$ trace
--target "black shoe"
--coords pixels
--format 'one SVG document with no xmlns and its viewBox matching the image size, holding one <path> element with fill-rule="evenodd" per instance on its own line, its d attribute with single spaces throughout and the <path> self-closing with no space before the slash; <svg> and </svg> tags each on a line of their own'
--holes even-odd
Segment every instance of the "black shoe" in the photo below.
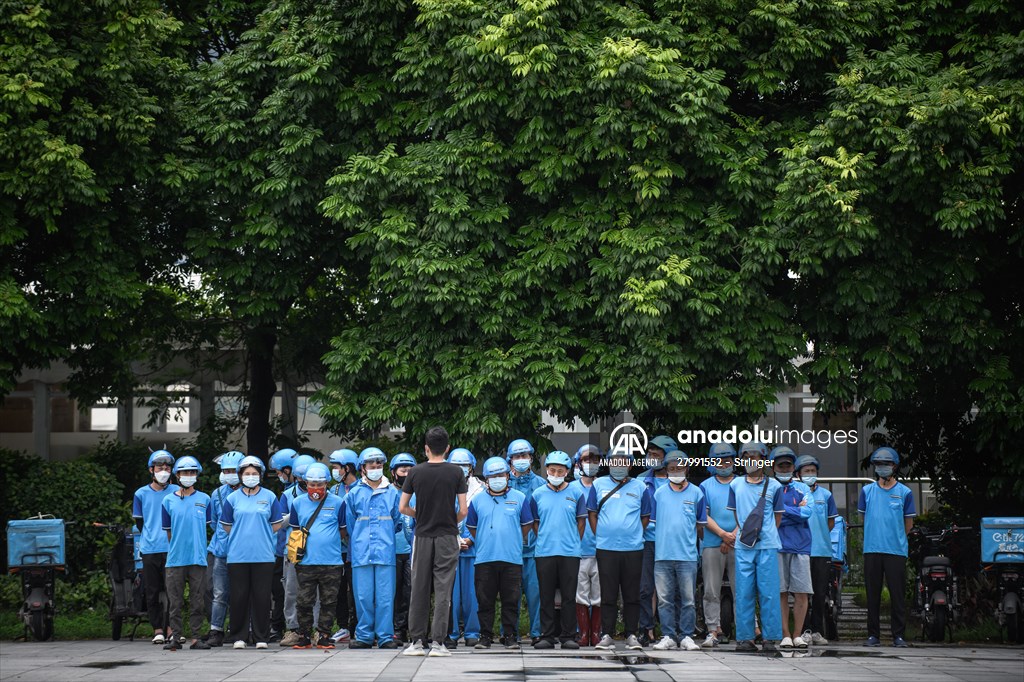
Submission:
<svg viewBox="0 0 1024 682">
<path fill-rule="evenodd" d="M 368 649 L 373 648 L 373 645 L 359 640 L 352 640 L 349 645 L 349 649 Z"/>
<path fill-rule="evenodd" d="M 758 634 L 755 636 L 754 643 L 758 644 L 763 642 L 763 638 L 762 634 Z"/>
<path fill-rule="evenodd" d="M 776 644 L 769 640 L 765 640 L 762 645 L 762 652 L 777 652 L 778 648 Z"/>
<path fill-rule="evenodd" d="M 485 637 L 478 640 L 474 645 L 474 649 L 481 650 L 488 649 L 492 646 L 492 641 L 488 638 Z"/>
<path fill-rule="evenodd" d="M 211 648 L 209 644 L 201 640 L 198 640 L 191 644 L 190 649 L 195 650 L 208 650 Z"/>
<path fill-rule="evenodd" d="M 280 641 L 282 637 L 282 633 L 280 631 L 272 630 L 268 639 L 268 643 L 276 643 Z"/>
<path fill-rule="evenodd" d="M 223 646 L 224 636 L 224 632 L 217 630 L 211 630 L 206 639 L 206 644 L 210 647 L 219 647 Z"/>
<path fill-rule="evenodd" d="M 554 647 L 553 643 L 549 639 L 541 638 L 534 641 L 533 648 L 539 650 L 553 649 Z"/>
<path fill-rule="evenodd" d="M 383 642 L 379 647 L 381 649 L 397 649 L 399 645 L 394 639 Z"/>
<path fill-rule="evenodd" d="M 457 641 L 450 638 L 446 638 L 442 644 L 449 650 L 456 649 L 458 645 Z"/>
<path fill-rule="evenodd" d="M 576 650 L 580 649 L 580 644 L 573 639 L 568 639 L 561 642 L 561 649 L 566 650 Z"/>
<path fill-rule="evenodd" d="M 536 644 L 542 639 L 539 637 L 531 637 L 531 646 L 536 646 Z"/>
<path fill-rule="evenodd" d="M 290 648 L 297 649 L 308 649 L 312 648 L 312 642 L 310 637 L 306 635 L 300 635 L 296 643 Z"/>
<path fill-rule="evenodd" d="M 180 645 L 177 640 L 177 637 L 172 637 L 163 645 L 163 650 L 172 651 L 176 651 L 180 649 Z"/>
<path fill-rule="evenodd" d="M 757 648 L 753 642 L 748 640 L 740 641 L 736 644 L 735 652 L 756 652 Z"/>
<path fill-rule="evenodd" d="M 512 650 L 516 650 L 520 649 L 520 645 L 517 636 L 508 636 L 503 639 L 503 643 L 506 649 Z"/>
<path fill-rule="evenodd" d="M 651 646 L 652 642 L 651 638 L 646 631 L 638 635 L 638 639 L 641 645 L 645 647 Z"/>
<path fill-rule="evenodd" d="M 465 645 L 467 648 L 475 646 L 478 642 L 480 638 L 468 638 L 463 641 L 465 641 Z"/>
</svg>

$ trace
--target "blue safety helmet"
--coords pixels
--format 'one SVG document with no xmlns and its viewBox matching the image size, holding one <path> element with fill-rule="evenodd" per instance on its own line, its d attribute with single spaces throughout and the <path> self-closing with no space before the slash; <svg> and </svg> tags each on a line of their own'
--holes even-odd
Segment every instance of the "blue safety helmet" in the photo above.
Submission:
<svg viewBox="0 0 1024 682">
<path fill-rule="evenodd" d="M 544 462 L 545 467 L 552 464 L 565 466 L 568 470 L 572 468 L 572 462 L 568 454 L 563 451 L 553 451 L 546 456 Z"/>
<path fill-rule="evenodd" d="M 743 443 L 738 452 L 740 456 L 749 452 L 754 452 L 758 454 L 760 459 L 764 459 L 768 457 L 768 451 L 766 445 L 756 442 Z M 727 455 L 718 455 L 722 457 Z"/>
<path fill-rule="evenodd" d="M 389 469 L 393 471 L 397 468 L 403 466 L 415 466 L 417 463 L 413 455 L 409 453 L 399 453 L 392 458 L 389 464 Z"/>
<path fill-rule="evenodd" d="M 315 462 L 307 467 L 305 471 L 304 478 L 307 483 L 326 483 L 331 479 L 331 475 L 327 465 L 319 462 Z"/>
<path fill-rule="evenodd" d="M 176 476 L 180 470 L 195 470 L 201 474 L 203 469 L 200 463 L 195 457 L 189 456 L 184 456 L 176 461 L 172 469 L 172 471 Z"/>
<path fill-rule="evenodd" d="M 358 458 L 358 467 L 362 468 L 365 463 L 378 461 L 383 463 L 387 461 L 387 456 L 382 450 L 376 447 L 368 447 L 361 451 Z"/>
<path fill-rule="evenodd" d="M 815 457 L 811 455 L 800 455 L 795 462 L 795 471 L 799 472 L 803 466 L 815 465 L 820 471 L 821 466 L 819 460 Z"/>
<path fill-rule="evenodd" d="M 510 471 L 508 463 L 506 460 L 500 457 L 491 457 L 484 462 L 482 474 L 485 478 L 491 476 L 504 473 L 508 473 Z"/>
<path fill-rule="evenodd" d="M 731 444 L 723 442 L 712 444 L 709 450 L 709 457 L 714 458 L 736 457 L 737 454 L 735 449 Z"/>
<path fill-rule="evenodd" d="M 525 454 L 533 454 L 535 451 L 534 447 L 525 439 L 515 439 L 508 445 L 506 453 L 506 459 L 511 459 L 512 455 Z"/>
<path fill-rule="evenodd" d="M 263 461 L 255 456 L 250 455 L 243 457 L 238 466 L 239 474 L 243 468 L 250 466 L 256 466 L 263 475 L 266 471 L 266 467 Z"/>
<path fill-rule="evenodd" d="M 666 435 L 660 435 L 655 437 L 650 441 L 649 446 L 657 447 L 667 454 L 667 453 L 677 449 L 677 446 L 674 440 L 670 437 Z"/>
<path fill-rule="evenodd" d="M 596 454 L 599 458 L 601 456 L 600 449 L 596 445 L 590 444 L 585 444 L 580 446 L 573 457 L 573 462 L 579 462 L 584 455 L 588 453 Z"/>
<path fill-rule="evenodd" d="M 299 480 L 304 480 L 305 474 L 309 466 L 316 463 L 316 459 L 310 455 L 303 454 L 296 457 L 291 464 L 293 476 Z"/>
<path fill-rule="evenodd" d="M 769 456 L 770 461 L 773 463 L 779 459 L 789 459 L 795 463 L 797 458 L 795 453 L 789 446 L 778 446 L 773 448 Z"/>
<path fill-rule="evenodd" d="M 900 457 L 896 450 L 891 447 L 885 446 L 876 449 L 870 456 L 870 464 L 891 463 L 894 467 L 899 465 Z"/>
<path fill-rule="evenodd" d="M 151 468 L 157 464 L 165 463 L 173 466 L 175 459 L 173 455 L 169 452 L 167 450 L 161 449 L 152 452 L 149 457 L 147 466 Z"/>
<path fill-rule="evenodd" d="M 355 468 L 358 464 L 358 455 L 354 450 L 348 449 L 341 449 L 333 451 L 329 457 L 329 462 L 332 464 L 337 464 L 342 466 L 351 464 Z"/>
<path fill-rule="evenodd" d="M 270 458 L 269 463 L 269 467 L 274 470 L 280 472 L 287 467 L 292 468 L 294 473 L 295 461 L 299 454 L 294 449 L 288 448 L 276 451 Z"/>
<path fill-rule="evenodd" d="M 476 459 L 472 452 L 465 448 L 456 448 L 449 453 L 447 460 L 449 463 L 461 465 L 468 465 L 475 469 L 476 465 Z"/>
<path fill-rule="evenodd" d="M 218 457 L 217 462 L 221 470 L 232 469 L 237 470 L 241 461 L 245 455 L 238 451 L 229 451 Z"/>
</svg>

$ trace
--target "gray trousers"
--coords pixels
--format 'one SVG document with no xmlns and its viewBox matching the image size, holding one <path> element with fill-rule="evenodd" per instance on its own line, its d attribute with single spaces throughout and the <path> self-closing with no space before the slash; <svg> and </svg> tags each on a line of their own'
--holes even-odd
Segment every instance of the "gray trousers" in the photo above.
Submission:
<svg viewBox="0 0 1024 682">
<path fill-rule="evenodd" d="M 188 583 L 190 595 L 190 608 L 189 619 L 191 631 L 191 637 L 195 639 L 200 636 L 206 613 L 206 595 L 207 567 L 199 565 L 171 567 L 165 568 L 165 581 L 169 605 L 169 628 L 175 637 L 183 636 L 182 610 L 184 603 L 185 584 Z"/>
<path fill-rule="evenodd" d="M 702 567 L 704 592 L 703 601 L 705 623 L 709 632 L 713 632 L 721 626 L 721 612 L 720 595 L 723 579 L 723 572 L 727 570 L 735 604 L 736 584 L 736 567 L 735 550 L 723 555 L 719 547 L 703 548 L 702 555 Z"/>
<path fill-rule="evenodd" d="M 449 634 L 449 621 L 452 592 L 460 551 L 459 541 L 456 535 L 433 538 L 415 536 L 412 554 L 412 575 L 408 623 L 410 641 L 420 640 L 425 642 L 428 618 L 430 611 L 431 585 L 434 593 L 434 611 L 431 623 L 431 638 L 434 642 L 443 643 Z"/>
<path fill-rule="evenodd" d="M 283 611 L 285 619 L 286 629 L 294 631 L 298 629 L 299 625 L 297 612 L 299 585 L 295 565 L 289 562 L 286 557 L 283 563 L 284 605 Z"/>
</svg>

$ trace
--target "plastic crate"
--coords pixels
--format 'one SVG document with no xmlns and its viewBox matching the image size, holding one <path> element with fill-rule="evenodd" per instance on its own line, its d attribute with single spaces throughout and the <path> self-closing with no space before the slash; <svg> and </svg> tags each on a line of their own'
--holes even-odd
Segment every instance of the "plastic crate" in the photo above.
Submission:
<svg viewBox="0 0 1024 682">
<path fill-rule="evenodd" d="M 65 527 L 63 519 L 30 519 L 9 521 L 7 527 L 8 555 L 8 568 L 31 566 L 48 565 L 60 566 L 65 564 Z"/>
<path fill-rule="evenodd" d="M 982 519 L 982 563 L 1024 563 L 1024 517 L 987 517 Z"/>
</svg>

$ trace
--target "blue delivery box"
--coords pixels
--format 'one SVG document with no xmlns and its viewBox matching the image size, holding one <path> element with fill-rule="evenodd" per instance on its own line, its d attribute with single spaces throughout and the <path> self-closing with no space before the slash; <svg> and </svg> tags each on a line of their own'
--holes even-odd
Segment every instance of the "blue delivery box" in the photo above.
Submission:
<svg viewBox="0 0 1024 682">
<path fill-rule="evenodd" d="M 984 517 L 982 521 L 982 563 L 1024 563 L 1024 517 Z"/>
<path fill-rule="evenodd" d="M 14 520 L 9 521 L 7 527 L 8 555 L 8 568 L 43 565 L 65 565 L 65 525 L 63 519 L 44 518 L 40 519 Z"/>
</svg>

